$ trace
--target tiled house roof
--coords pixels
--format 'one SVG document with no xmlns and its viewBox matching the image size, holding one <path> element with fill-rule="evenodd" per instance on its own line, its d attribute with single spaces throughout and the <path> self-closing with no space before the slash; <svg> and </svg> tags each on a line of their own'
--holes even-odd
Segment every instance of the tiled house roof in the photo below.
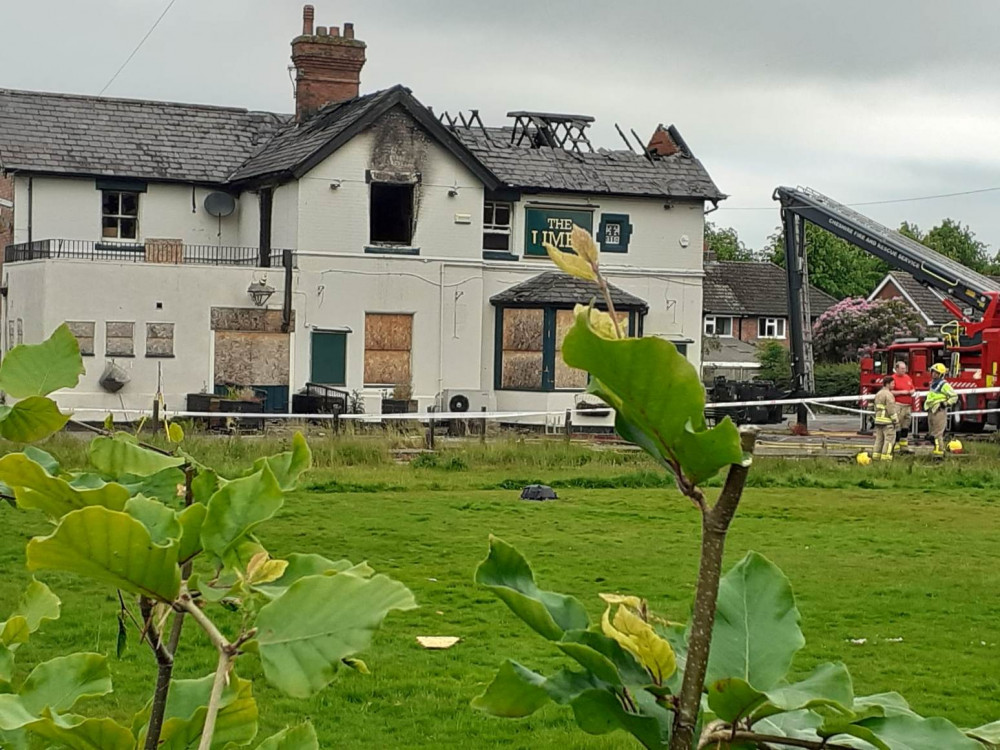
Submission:
<svg viewBox="0 0 1000 750">
<path fill-rule="evenodd" d="M 744 317 L 763 316 L 788 316 L 788 300 L 786 270 L 775 264 L 763 262 L 721 261 L 705 263 L 705 276 L 703 288 L 703 311 L 707 314 L 731 315 Z M 810 287 L 810 313 L 815 318 L 837 302 L 834 298 L 814 287 Z"/>
<path fill-rule="evenodd" d="M 575 278 L 558 271 L 545 272 L 513 286 L 491 297 L 493 305 L 514 306 L 543 305 L 563 306 L 586 305 L 595 299 L 595 307 L 605 308 L 600 290 L 596 282 Z M 645 301 L 609 283 L 609 290 L 616 309 L 645 311 L 649 308 Z"/>
</svg>

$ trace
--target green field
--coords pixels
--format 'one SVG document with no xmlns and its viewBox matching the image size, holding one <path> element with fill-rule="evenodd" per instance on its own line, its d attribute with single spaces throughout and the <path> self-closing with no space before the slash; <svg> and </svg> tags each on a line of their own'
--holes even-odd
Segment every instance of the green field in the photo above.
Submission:
<svg viewBox="0 0 1000 750">
<path fill-rule="evenodd" d="M 409 585 L 421 606 L 417 611 L 391 614 L 365 659 L 374 674 L 342 673 L 332 687 L 310 701 L 291 701 L 257 680 L 262 736 L 308 717 L 315 723 L 323 748 L 497 747 L 552 748 L 634 748 L 622 733 L 592 739 L 576 730 L 568 713 L 550 707 L 528 720 L 513 722 L 484 717 L 467 706 L 507 656 L 546 672 L 564 663 L 489 593 L 474 586 L 472 575 L 492 532 L 517 546 L 532 562 L 542 586 L 577 595 L 596 617 L 601 610 L 598 592 L 617 591 L 646 595 L 654 608 L 673 619 L 686 619 L 697 563 L 698 517 L 646 459 L 553 442 L 453 449 L 413 466 L 395 464 L 383 442 L 312 440 L 318 465 L 261 536 L 275 556 L 297 551 L 363 560 Z M 753 548 L 783 567 L 797 593 L 807 645 L 795 665 L 800 673 L 827 659 L 847 662 L 859 693 L 900 690 L 920 712 L 943 714 L 965 727 L 1000 718 L 1000 618 L 1000 573 L 994 559 L 1000 544 L 1000 479 L 993 447 L 942 468 L 904 461 L 866 469 L 849 464 L 759 461 L 731 533 L 727 557 L 730 564 Z M 73 649 L 110 652 L 117 692 L 89 707 L 126 719 L 150 694 L 154 669 L 150 653 L 133 640 L 122 661 L 114 660 L 117 608 L 116 594 L 65 575 L 44 577 L 64 602 L 64 613 L 18 653 L 19 669 Z M 27 580 L 23 548 L 28 538 L 47 529 L 42 517 L 0 506 L 1 604 L 10 604 Z M 199 677 L 214 669 L 214 651 L 190 628 L 174 676 Z M 232 468 L 264 450 L 252 440 L 216 441 L 194 446 L 214 462 Z M 521 482 L 547 480 L 558 486 L 559 501 L 532 504 L 518 499 Z M 463 640 L 449 651 L 425 651 L 416 644 L 417 635 L 455 635 Z M 50 448 L 54 454 L 79 458 L 78 447 L 63 438 Z M 260 677 L 258 663 L 243 656 L 243 675 Z"/>
</svg>

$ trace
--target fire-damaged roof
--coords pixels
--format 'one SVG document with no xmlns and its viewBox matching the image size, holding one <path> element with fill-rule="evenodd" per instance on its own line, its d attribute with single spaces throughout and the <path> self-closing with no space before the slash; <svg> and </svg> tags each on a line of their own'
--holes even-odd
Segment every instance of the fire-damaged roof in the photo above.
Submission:
<svg viewBox="0 0 1000 750">
<path fill-rule="evenodd" d="M 705 264 L 705 277 L 703 287 L 703 309 L 706 314 L 741 316 L 788 316 L 788 299 L 786 270 L 775 264 L 766 262 L 720 261 Z M 810 286 L 810 311 L 812 316 L 816 317 L 836 303 L 836 299 L 817 288 Z"/>
<path fill-rule="evenodd" d="M 402 85 L 325 106 L 308 120 L 296 122 L 286 115 L 233 108 L 0 89 L 0 168 L 27 172 L 85 176 L 122 177 L 238 186 L 262 182 L 280 182 L 298 178 L 394 107 L 403 108 L 429 134 L 479 178 L 488 189 L 521 192 L 569 192 L 717 200 L 725 197 L 673 127 L 659 130 L 643 154 L 625 150 L 582 151 L 512 138 L 511 128 L 461 127 L 443 124 Z"/>
<path fill-rule="evenodd" d="M 491 303 L 498 306 L 534 306 L 543 305 L 569 307 L 579 304 L 588 305 L 593 299 L 596 307 L 605 308 L 600 290 L 596 282 L 576 278 L 557 271 L 545 272 L 513 286 L 491 297 Z M 649 306 L 644 300 L 609 283 L 609 289 L 612 301 L 617 309 L 647 311 Z"/>
</svg>

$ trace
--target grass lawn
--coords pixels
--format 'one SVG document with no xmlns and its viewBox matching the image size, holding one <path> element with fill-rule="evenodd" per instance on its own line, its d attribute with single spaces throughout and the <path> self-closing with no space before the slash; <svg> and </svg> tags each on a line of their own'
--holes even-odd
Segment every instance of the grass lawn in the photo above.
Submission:
<svg viewBox="0 0 1000 750">
<path fill-rule="evenodd" d="M 546 673 L 564 664 L 549 645 L 512 617 L 497 599 L 471 582 L 491 532 L 518 546 L 533 564 L 541 586 L 577 595 L 596 618 L 600 612 L 599 591 L 644 594 L 659 613 L 685 620 L 697 566 L 698 520 L 696 512 L 639 457 L 595 456 L 590 450 L 553 444 L 493 449 L 492 460 L 479 447 L 452 454 L 425 468 L 394 465 L 379 449 L 350 456 L 315 445 L 320 465 L 260 536 L 276 557 L 295 551 L 362 560 L 404 582 L 414 591 L 421 609 L 392 615 L 364 658 L 374 674 L 342 673 L 332 687 L 310 701 L 289 700 L 257 680 L 262 736 L 308 717 L 315 722 L 323 748 L 497 747 L 514 748 L 635 748 L 623 733 L 592 738 L 577 731 L 568 712 L 551 707 L 524 721 L 504 721 L 480 715 L 467 706 L 507 656 Z M 728 564 L 753 548 L 776 562 L 790 577 L 799 602 L 807 644 L 795 665 L 803 674 L 820 661 L 845 660 L 859 694 L 898 689 L 920 712 L 943 714 L 965 727 L 1000 718 L 1000 571 L 994 559 L 1000 545 L 995 452 L 943 470 L 903 462 L 866 471 L 851 464 L 760 462 L 729 537 Z M 76 649 L 110 653 L 117 692 L 91 704 L 89 714 L 107 710 L 123 721 L 151 694 L 154 669 L 149 652 L 132 641 L 122 661 L 114 660 L 117 606 L 115 594 L 67 576 L 44 576 L 63 601 L 65 613 L 18 652 L 19 668 Z M 1 614 L 25 584 L 24 543 L 47 528 L 41 517 L 0 505 Z M 200 677 L 214 669 L 214 654 L 189 623 L 175 676 Z M 515 485 L 533 478 L 560 484 L 558 502 L 520 502 Z M 417 635 L 456 635 L 463 640 L 449 651 L 424 651 L 414 641 Z M 219 461 L 238 463 L 251 448 L 235 443 Z M 249 655 L 242 660 L 244 676 L 260 677 L 259 664 Z"/>
</svg>

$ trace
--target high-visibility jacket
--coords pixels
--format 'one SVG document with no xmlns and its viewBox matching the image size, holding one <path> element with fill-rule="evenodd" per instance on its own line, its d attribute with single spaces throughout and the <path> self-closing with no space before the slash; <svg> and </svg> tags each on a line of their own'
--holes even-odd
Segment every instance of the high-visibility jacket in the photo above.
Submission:
<svg viewBox="0 0 1000 750">
<path fill-rule="evenodd" d="M 914 384 L 910 375 L 893 373 L 893 390 L 895 394 L 895 399 L 897 403 L 907 405 L 913 405 L 913 398 Z"/>
<path fill-rule="evenodd" d="M 883 387 L 876 395 L 874 400 L 875 416 L 875 425 L 891 425 L 897 423 L 896 403 L 895 398 L 891 390 L 887 387 Z"/>
<path fill-rule="evenodd" d="M 924 399 L 924 406 L 927 411 L 934 411 L 942 406 L 950 406 L 956 403 L 958 399 L 958 395 L 953 387 L 942 377 L 937 380 L 932 382 L 928 392 Z"/>
</svg>

